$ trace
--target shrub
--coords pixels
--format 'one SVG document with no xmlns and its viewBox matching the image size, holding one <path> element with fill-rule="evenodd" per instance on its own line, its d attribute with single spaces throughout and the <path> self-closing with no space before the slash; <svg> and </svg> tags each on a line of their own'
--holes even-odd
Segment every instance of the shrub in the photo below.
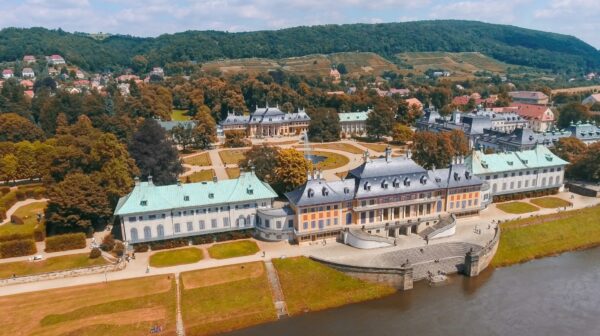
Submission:
<svg viewBox="0 0 600 336">
<path fill-rule="evenodd" d="M 6 217 L 6 209 L 4 207 L 0 207 L 0 221 L 3 221 Z"/>
<path fill-rule="evenodd" d="M 101 250 L 98 248 L 93 248 L 90 252 L 89 258 L 91 259 L 95 259 L 99 258 L 102 254 Z"/>
<path fill-rule="evenodd" d="M 46 239 L 45 232 L 45 227 L 42 225 L 38 225 L 34 230 L 33 237 L 36 242 L 39 242 L 44 241 L 45 237 Z"/>
<path fill-rule="evenodd" d="M 147 244 L 138 244 L 134 246 L 134 252 L 138 252 L 140 253 L 147 252 L 149 249 L 149 245 Z"/>
<path fill-rule="evenodd" d="M 174 239 L 161 241 L 157 242 L 153 242 L 149 244 L 151 248 L 153 251 L 173 248 L 187 246 L 188 244 L 188 239 L 178 238 L 179 239 Z"/>
<path fill-rule="evenodd" d="M 123 243 L 121 242 L 116 242 L 113 249 L 112 250 L 114 254 L 118 257 L 122 257 L 123 256 L 125 251 L 125 247 Z"/>
<path fill-rule="evenodd" d="M 84 233 L 75 233 L 71 234 L 66 234 L 49 237 L 45 239 L 46 245 L 45 252 L 53 252 L 70 250 L 84 248 L 86 247 L 86 237 Z"/>
<path fill-rule="evenodd" d="M 21 240 L 32 239 L 32 235 L 27 234 L 23 234 L 15 233 L 13 234 L 0 236 L 0 242 L 5 242 L 17 240 Z"/>
<path fill-rule="evenodd" d="M 10 187 L 0 187 L 0 196 L 3 196 L 9 193 L 10 191 Z"/>
<path fill-rule="evenodd" d="M 32 197 L 38 199 L 42 198 L 44 197 L 46 193 L 46 189 L 43 187 L 38 187 L 32 190 Z"/>
<path fill-rule="evenodd" d="M 0 258 L 4 258 L 17 257 L 31 255 L 35 254 L 37 251 L 35 243 L 32 239 L 24 239 L 22 240 L 14 240 L 0 243 Z"/>
<path fill-rule="evenodd" d="M 14 224 L 21 225 L 25 224 L 22 218 L 18 216 L 13 214 L 11 217 L 10 222 Z"/>
<path fill-rule="evenodd" d="M 16 199 L 20 201 L 25 200 L 27 197 L 26 191 L 21 189 L 17 189 L 16 193 Z"/>
<path fill-rule="evenodd" d="M 112 251 L 115 245 L 115 241 L 113 235 L 111 234 L 107 234 L 109 235 L 104 236 L 101 246 L 102 250 L 108 252 Z"/>
<path fill-rule="evenodd" d="M 215 237 L 212 235 L 205 235 L 201 236 L 196 236 L 191 239 L 192 240 L 192 244 L 197 245 L 213 243 L 215 241 Z"/>
</svg>

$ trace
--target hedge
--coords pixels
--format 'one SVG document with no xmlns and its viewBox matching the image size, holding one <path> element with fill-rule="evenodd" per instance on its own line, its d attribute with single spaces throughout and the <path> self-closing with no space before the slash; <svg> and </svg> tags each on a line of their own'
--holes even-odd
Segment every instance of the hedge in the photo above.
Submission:
<svg viewBox="0 0 600 336">
<path fill-rule="evenodd" d="M 89 257 L 90 259 L 94 259 L 99 258 L 102 254 L 100 249 L 98 248 L 93 248 L 90 252 Z"/>
<path fill-rule="evenodd" d="M 14 215 L 11 215 L 10 222 L 14 224 L 21 225 L 25 224 L 24 223 L 24 221 L 20 216 L 16 215 L 12 214 Z"/>
<path fill-rule="evenodd" d="M 14 240 L 6 242 L 0 243 L 0 258 L 5 258 L 18 257 L 30 255 L 37 253 L 37 249 L 35 243 L 32 239 L 25 239 L 21 240 Z"/>
<path fill-rule="evenodd" d="M 46 245 L 45 252 L 54 252 L 85 248 L 86 246 L 86 237 L 84 233 L 75 233 L 71 234 L 66 234 L 49 237 L 45 239 Z"/>
<path fill-rule="evenodd" d="M 175 238 L 177 239 L 172 239 L 168 240 L 153 242 L 149 244 L 151 249 L 154 251 L 159 250 L 168 249 L 186 246 L 188 245 L 189 239 L 187 238 Z"/>
<path fill-rule="evenodd" d="M 140 253 L 147 252 L 149 249 L 149 245 L 147 244 L 138 244 L 134 245 L 134 252 Z"/>
<path fill-rule="evenodd" d="M 46 189 L 38 185 L 33 186 L 21 187 L 13 192 L 10 191 L 0 196 L 0 220 L 6 219 L 6 211 L 19 201 L 24 199 L 31 198 L 40 199 L 45 195 Z"/>
<path fill-rule="evenodd" d="M 10 187 L 0 187 L 0 196 L 2 196 L 8 194 L 10 191 Z"/>
<path fill-rule="evenodd" d="M 558 194 L 558 188 L 551 188 L 549 189 L 540 190 L 534 191 L 530 191 L 511 194 L 505 195 L 499 195 L 493 196 L 493 203 L 499 202 L 514 201 L 523 199 L 528 198 L 533 198 L 551 195 Z"/>
<path fill-rule="evenodd" d="M 0 236 L 0 243 L 3 242 L 5 242 L 17 240 L 22 240 L 31 239 L 33 238 L 32 235 L 28 234 L 23 234 L 15 233 L 13 234 Z"/>
</svg>

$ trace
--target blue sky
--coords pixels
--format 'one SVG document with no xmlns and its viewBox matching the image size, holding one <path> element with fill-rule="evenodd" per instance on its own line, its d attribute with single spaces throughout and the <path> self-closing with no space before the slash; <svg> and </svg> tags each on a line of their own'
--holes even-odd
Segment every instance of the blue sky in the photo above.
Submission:
<svg viewBox="0 0 600 336">
<path fill-rule="evenodd" d="M 319 0 L 21 0 L 0 0 L 0 28 L 41 26 L 49 28 L 61 28 L 68 31 L 121 33 L 142 36 L 151 36 L 188 30 L 210 30 L 241 31 L 284 28 L 293 26 L 335 23 L 368 23 L 410 21 L 428 19 L 465 19 L 513 25 L 573 35 L 600 49 L 600 0 L 471 0 L 459 1 L 437 0 L 339 0 L 333 1 Z"/>
</svg>

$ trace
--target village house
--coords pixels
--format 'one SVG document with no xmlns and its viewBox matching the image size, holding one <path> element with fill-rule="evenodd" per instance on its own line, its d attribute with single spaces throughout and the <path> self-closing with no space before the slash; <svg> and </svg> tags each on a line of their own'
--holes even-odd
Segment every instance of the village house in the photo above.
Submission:
<svg viewBox="0 0 600 336">
<path fill-rule="evenodd" d="M 55 54 L 48 57 L 47 58 L 48 64 L 51 65 L 55 66 L 58 65 L 62 65 L 66 64 L 66 63 L 63 57 L 59 55 Z"/>
<path fill-rule="evenodd" d="M 341 79 L 341 75 L 337 69 L 336 68 L 332 68 L 330 71 L 329 75 L 333 82 L 335 83 L 339 83 Z"/>
<path fill-rule="evenodd" d="M 535 91 L 512 91 L 508 93 L 511 98 L 513 102 L 517 103 L 530 104 L 543 105 L 547 105 L 549 101 L 549 97 L 545 94 L 541 92 Z"/>
<path fill-rule="evenodd" d="M 25 55 L 22 60 L 24 64 L 28 65 L 36 63 L 36 59 L 35 56 L 31 55 Z"/>
<path fill-rule="evenodd" d="M 34 85 L 34 83 L 30 80 L 21 80 L 20 83 L 20 85 L 27 89 L 32 89 Z"/>
<path fill-rule="evenodd" d="M 2 78 L 4 79 L 8 79 L 14 77 L 14 73 L 12 69 L 4 69 L 2 72 Z"/>
<path fill-rule="evenodd" d="M 249 137 L 263 137 L 284 136 L 299 135 L 307 131 L 310 122 L 310 118 L 304 109 L 299 109 L 297 113 L 286 113 L 280 110 L 278 106 L 269 108 L 268 104 L 263 108 L 256 107 L 254 111 L 249 116 L 237 115 L 230 113 L 225 120 L 221 121 L 220 125 L 224 132 L 235 130 L 244 130 Z"/>
<path fill-rule="evenodd" d="M 370 109 L 366 111 L 356 112 L 344 112 L 338 114 L 342 137 L 350 137 L 353 135 L 362 136 L 366 135 L 366 122 L 369 114 L 372 110 Z"/>
<path fill-rule="evenodd" d="M 27 67 L 22 69 L 22 78 L 35 78 L 35 73 L 32 68 Z"/>
<path fill-rule="evenodd" d="M 154 75 L 155 76 L 164 77 L 164 71 L 162 67 L 154 67 L 150 73 L 150 76 Z"/>
<path fill-rule="evenodd" d="M 515 108 L 515 112 L 520 116 L 527 120 L 530 126 L 534 131 L 539 132 L 545 132 L 553 128 L 555 120 L 553 111 L 549 107 L 542 105 L 525 104 L 515 103 L 509 105 Z"/>
</svg>

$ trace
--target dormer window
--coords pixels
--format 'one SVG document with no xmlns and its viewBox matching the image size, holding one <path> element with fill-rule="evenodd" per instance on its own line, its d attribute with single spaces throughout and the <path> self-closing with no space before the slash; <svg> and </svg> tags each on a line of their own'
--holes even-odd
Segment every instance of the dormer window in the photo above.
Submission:
<svg viewBox="0 0 600 336">
<path fill-rule="evenodd" d="M 420 179 L 421 184 L 426 184 L 427 182 L 427 178 L 424 174 Z"/>
<path fill-rule="evenodd" d="M 140 200 L 140 205 L 143 206 L 147 206 L 147 201 L 146 200 L 142 200 L 141 202 Z"/>
<path fill-rule="evenodd" d="M 345 187 L 344 190 L 344 194 L 349 194 L 350 193 L 350 189 L 347 187 Z"/>
<path fill-rule="evenodd" d="M 323 187 L 322 190 L 322 195 L 324 196 L 328 196 L 329 192 L 329 190 L 325 187 Z"/>
<path fill-rule="evenodd" d="M 189 196 L 184 196 L 184 201 L 189 201 L 190 197 L 189 199 Z"/>
<path fill-rule="evenodd" d="M 308 189 L 307 192 L 307 197 L 310 198 L 314 197 L 314 190 L 312 189 Z"/>
<path fill-rule="evenodd" d="M 214 197 L 214 193 L 209 193 L 208 195 L 209 199 L 213 199 Z"/>
<path fill-rule="evenodd" d="M 481 161 L 481 164 L 483 168 L 488 168 L 488 165 L 486 161 Z"/>
<path fill-rule="evenodd" d="M 369 191 L 371 190 L 371 186 L 369 182 L 365 182 L 364 186 L 364 190 Z"/>
<path fill-rule="evenodd" d="M 513 161 L 507 161 L 507 164 L 511 166 L 513 165 Z"/>
<path fill-rule="evenodd" d="M 466 171 L 465 173 L 465 177 L 468 181 L 469 180 L 471 179 L 471 175 L 469 171 Z"/>
<path fill-rule="evenodd" d="M 410 186 L 410 180 L 408 177 L 404 179 L 404 185 L 406 186 Z"/>
<path fill-rule="evenodd" d="M 459 181 L 460 179 L 460 175 L 456 172 L 455 171 L 454 176 L 455 181 Z"/>
<path fill-rule="evenodd" d="M 247 187 L 247 194 L 252 195 L 253 195 L 253 189 L 249 187 L 248 189 Z"/>
<path fill-rule="evenodd" d="M 385 180 L 383 180 L 381 185 L 383 189 L 387 189 L 388 187 L 388 182 Z"/>
<path fill-rule="evenodd" d="M 393 185 L 394 188 L 398 188 L 400 185 L 400 183 L 398 179 L 396 178 L 395 180 L 394 178 Z"/>
</svg>

